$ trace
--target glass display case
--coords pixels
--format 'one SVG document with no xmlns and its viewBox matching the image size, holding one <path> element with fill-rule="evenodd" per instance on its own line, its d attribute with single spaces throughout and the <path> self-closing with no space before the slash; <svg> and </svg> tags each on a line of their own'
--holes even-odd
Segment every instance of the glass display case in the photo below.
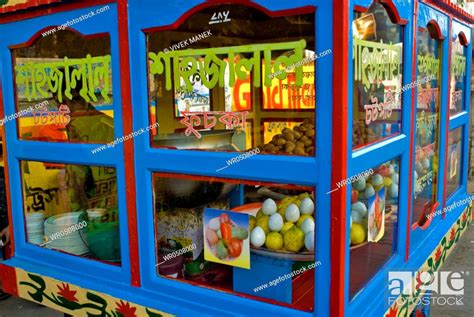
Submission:
<svg viewBox="0 0 474 317">
<path fill-rule="evenodd" d="M 397 0 L 189 1 L 118 0 L 114 1 L 57 1 L 39 1 L 35 7 L 25 4 L 21 12 L 0 11 L 0 111 L 8 192 L 13 258 L 0 263 L 0 281 L 9 293 L 72 315 L 145 317 L 164 316 L 366 316 L 403 317 L 423 309 L 409 303 L 427 295 L 417 289 L 409 294 L 395 292 L 396 274 L 409 273 L 408 284 L 425 269 L 436 273 L 472 220 L 467 185 L 471 53 L 471 20 L 432 1 Z"/>
</svg>

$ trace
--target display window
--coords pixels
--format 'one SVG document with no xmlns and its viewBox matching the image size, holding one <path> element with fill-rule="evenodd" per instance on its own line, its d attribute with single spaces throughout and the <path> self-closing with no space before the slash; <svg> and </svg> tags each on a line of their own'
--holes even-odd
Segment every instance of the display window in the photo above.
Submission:
<svg viewBox="0 0 474 317">
<path fill-rule="evenodd" d="M 401 26 L 392 22 L 385 8 L 379 2 L 374 2 L 365 13 L 355 12 L 352 24 L 353 62 L 353 101 L 352 144 L 354 150 L 400 133 L 402 114 L 401 110 L 403 41 L 403 30 Z"/>
<path fill-rule="evenodd" d="M 314 271 L 320 263 L 314 261 L 315 217 L 314 188 L 305 186 L 267 183 L 262 182 L 159 173 L 153 173 L 154 195 L 156 254 L 156 274 L 161 277 L 195 285 L 233 293 L 260 300 L 279 304 L 306 311 L 314 311 Z"/>
<path fill-rule="evenodd" d="M 75 31 L 59 29 L 55 32 L 46 36 L 39 36 L 30 44 L 19 45 L 11 47 L 14 69 L 15 93 L 16 109 L 20 116 L 18 120 L 18 131 L 19 139 L 40 141 L 78 143 L 106 143 L 114 140 L 113 100 L 110 37 L 104 33 L 99 36 L 86 37 Z"/>
<path fill-rule="evenodd" d="M 27 242 L 41 247 L 117 265 L 121 265 L 116 172 L 115 168 L 100 166 L 62 164 L 31 161 L 21 161 L 21 173 L 23 188 L 23 201 Z"/>
<path fill-rule="evenodd" d="M 447 187 L 446 192 L 448 197 L 452 195 L 461 185 L 461 172 L 462 155 L 461 157 L 463 140 L 462 133 L 462 126 L 449 132 L 448 155 Z"/>
<path fill-rule="evenodd" d="M 176 28 L 146 29 L 149 101 L 151 122 L 159 122 L 159 127 L 151 136 L 151 143 L 154 148 L 206 150 L 211 151 L 244 151 L 258 147 L 261 153 L 306 156 L 315 156 L 315 110 L 316 106 L 315 73 L 316 56 L 315 41 L 315 17 L 314 9 L 305 14 L 272 17 L 257 9 L 241 5 L 222 5 L 218 7 L 224 21 L 219 23 L 214 7 L 205 8 L 189 16 Z M 268 125 L 271 121 L 278 122 L 271 131 Z M 226 20 L 227 15 L 235 17 Z M 240 21 L 247 21 L 244 26 Z M 291 123 L 300 122 L 299 126 Z"/>
<path fill-rule="evenodd" d="M 450 90 L 451 94 L 450 99 L 450 103 L 449 112 L 451 116 L 461 112 L 464 110 L 464 102 L 466 79 L 467 74 L 466 70 L 467 64 L 466 51 L 465 43 L 461 39 L 461 35 L 457 35 L 452 39 L 451 48 L 451 67 Z"/>
<path fill-rule="evenodd" d="M 438 165 L 440 146 L 440 87 L 441 61 L 440 57 L 441 49 L 441 43 L 437 38 L 435 27 L 430 24 L 426 27 L 419 27 L 417 35 L 418 42 L 417 65 L 417 95 L 415 139 L 415 157 L 413 186 L 414 200 L 412 219 L 412 224 L 414 228 L 419 226 L 425 228 L 429 223 L 426 215 L 432 212 L 438 205 L 437 201 L 439 172 Z"/>
<path fill-rule="evenodd" d="M 391 257 L 396 249 L 398 225 L 399 187 L 399 159 L 393 159 L 362 173 L 356 175 L 351 191 L 350 218 L 350 281 L 349 290 L 351 299 L 357 294 Z"/>
</svg>

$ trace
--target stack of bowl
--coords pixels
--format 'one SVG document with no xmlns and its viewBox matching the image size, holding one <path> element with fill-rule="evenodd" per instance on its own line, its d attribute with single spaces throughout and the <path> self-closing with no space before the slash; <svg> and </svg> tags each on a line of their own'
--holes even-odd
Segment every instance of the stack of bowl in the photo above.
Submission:
<svg viewBox="0 0 474 317">
<path fill-rule="evenodd" d="M 44 214 L 40 212 L 30 213 L 26 215 L 26 219 L 27 241 L 33 244 L 40 245 L 43 243 L 44 231 L 44 223 L 43 225 L 44 218 Z"/>
<path fill-rule="evenodd" d="M 107 214 L 107 210 L 106 209 L 98 208 L 95 208 L 91 209 L 87 209 L 87 214 L 90 222 L 91 221 L 97 221 L 101 222 L 102 217 Z"/>
<path fill-rule="evenodd" d="M 48 218 L 45 222 L 45 233 L 49 241 L 46 247 L 77 255 L 84 255 L 88 254 L 89 250 L 85 241 L 85 228 L 78 229 L 76 228 L 70 228 L 82 221 L 83 212 L 69 212 Z M 51 239 L 55 234 L 63 232 L 61 236 Z"/>
</svg>

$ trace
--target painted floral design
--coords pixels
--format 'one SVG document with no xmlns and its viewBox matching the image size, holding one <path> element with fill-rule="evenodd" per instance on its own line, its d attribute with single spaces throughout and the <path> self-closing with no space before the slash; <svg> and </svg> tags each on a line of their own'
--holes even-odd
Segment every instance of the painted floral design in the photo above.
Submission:
<svg viewBox="0 0 474 317">
<path fill-rule="evenodd" d="M 444 262 L 447 255 L 452 249 L 458 241 L 463 232 L 468 228 L 472 219 L 472 212 L 470 204 L 452 227 L 450 231 L 445 235 L 436 249 L 430 256 L 422 267 L 420 268 L 415 277 L 415 287 L 414 294 L 408 295 L 402 294 L 399 298 L 385 314 L 384 317 L 408 317 L 411 311 L 414 311 L 411 316 L 420 317 L 424 317 L 424 314 L 417 307 L 410 306 L 410 302 L 416 302 L 417 299 L 423 296 L 423 291 L 419 289 L 422 284 L 420 277 L 420 275 L 424 270 L 430 274 L 437 272 Z M 415 312 L 414 309 L 418 309 Z"/>
<path fill-rule="evenodd" d="M 116 303 L 117 309 L 116 307 L 116 312 L 121 314 L 121 316 L 126 317 L 137 317 L 136 314 L 136 308 L 130 306 L 130 303 L 121 301 Z"/>
<path fill-rule="evenodd" d="M 70 288 L 69 284 L 65 283 L 60 284 L 62 285 L 57 285 L 57 286 L 59 290 L 58 295 L 71 302 L 78 302 L 77 297 L 76 299 L 75 294 L 78 292 L 70 290 Z"/>
</svg>

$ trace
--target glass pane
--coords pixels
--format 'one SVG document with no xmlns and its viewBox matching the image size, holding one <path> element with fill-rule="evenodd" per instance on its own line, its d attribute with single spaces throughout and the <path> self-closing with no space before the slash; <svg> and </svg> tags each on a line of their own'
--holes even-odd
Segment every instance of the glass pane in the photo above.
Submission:
<svg viewBox="0 0 474 317">
<path fill-rule="evenodd" d="M 402 39 L 402 27 L 391 22 L 387 12 L 381 4 L 375 2 L 366 13 L 355 12 L 355 19 L 352 24 L 353 34 L 353 53 L 354 65 L 353 70 L 354 74 L 353 83 L 353 134 L 352 143 L 354 149 L 359 148 L 391 136 L 400 132 L 401 124 L 401 98 L 403 46 Z"/>
<path fill-rule="evenodd" d="M 154 189 L 155 225 L 157 272 L 159 276 L 227 292 L 231 292 L 267 302 L 285 304 L 299 310 L 314 311 L 314 269 L 321 264 L 314 262 L 314 224 L 315 214 L 314 191 L 311 187 L 203 177 L 155 173 L 153 177 Z"/>
<path fill-rule="evenodd" d="M 418 78 L 418 89 L 416 115 L 416 152 L 414 178 L 414 205 L 412 219 L 412 223 L 420 226 L 424 225 L 427 219 L 426 214 L 430 213 L 437 200 L 438 169 L 439 147 L 440 103 L 440 73 L 441 69 L 440 56 L 441 49 L 439 41 L 433 38 L 429 28 L 418 27 Z"/>
<path fill-rule="evenodd" d="M 351 197 L 350 236 L 351 245 L 350 250 L 350 298 L 354 297 L 357 293 L 396 251 L 398 220 L 399 174 L 399 158 L 387 162 L 358 175 L 357 179 L 352 185 Z"/>
<path fill-rule="evenodd" d="M 449 132 L 448 159 L 448 163 L 447 188 L 447 197 L 454 193 L 461 185 L 461 167 L 462 159 L 461 155 L 462 151 L 462 129 L 461 127 Z"/>
<path fill-rule="evenodd" d="M 90 37 L 83 37 L 79 33 L 67 30 L 59 30 L 50 35 L 41 36 L 29 46 L 22 46 L 12 49 L 14 68 L 16 102 L 17 110 L 21 116 L 18 120 L 19 138 L 25 140 L 79 143 L 105 143 L 113 141 L 114 135 L 110 37 L 106 35 Z"/>
<path fill-rule="evenodd" d="M 465 86 L 466 76 L 466 68 L 467 62 L 465 54 L 465 48 L 460 41 L 459 36 L 457 36 L 452 40 L 451 63 L 451 84 L 450 115 L 453 115 L 462 111 L 463 111 L 464 97 Z"/>
<path fill-rule="evenodd" d="M 315 43 L 315 13 L 277 17 L 271 17 L 257 9 L 241 5 L 221 5 L 204 9 L 190 16 L 177 29 L 147 32 L 148 49 L 150 122 L 159 122 L 160 126 L 152 132 L 152 146 L 173 149 L 197 149 L 213 151 L 245 151 L 258 146 L 261 153 L 309 156 L 314 155 L 315 134 L 314 123 L 316 102 L 315 81 L 315 59 L 329 55 L 328 50 L 316 56 Z M 278 127 L 270 131 L 268 126 L 275 122 Z"/>
<path fill-rule="evenodd" d="M 117 197 L 116 172 L 114 168 L 108 167 L 64 164 L 30 161 L 21 161 L 21 169 L 23 188 L 24 210 L 26 222 L 27 241 L 45 248 L 57 250 L 65 253 L 120 265 L 120 242 Z"/>
</svg>

